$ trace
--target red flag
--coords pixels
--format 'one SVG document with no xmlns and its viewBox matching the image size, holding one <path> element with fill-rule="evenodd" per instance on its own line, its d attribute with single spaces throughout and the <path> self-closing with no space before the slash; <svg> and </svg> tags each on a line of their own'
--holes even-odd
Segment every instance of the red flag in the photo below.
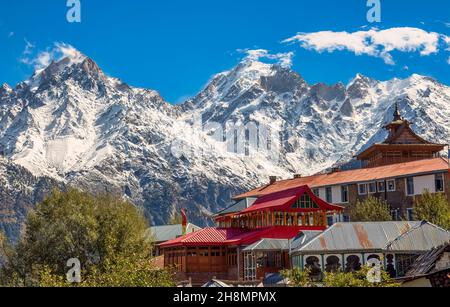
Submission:
<svg viewBox="0 0 450 307">
<path fill-rule="evenodd" d="M 181 210 L 182 219 L 182 223 L 183 227 L 187 227 L 188 221 L 187 215 L 185 210 L 183 207 Z"/>
</svg>

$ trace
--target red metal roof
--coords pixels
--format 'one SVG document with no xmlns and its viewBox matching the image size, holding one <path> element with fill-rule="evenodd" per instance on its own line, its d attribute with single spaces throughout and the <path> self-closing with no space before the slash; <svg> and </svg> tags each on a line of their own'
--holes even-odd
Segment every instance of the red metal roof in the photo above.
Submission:
<svg viewBox="0 0 450 307">
<path fill-rule="evenodd" d="M 244 214 L 259 211 L 275 211 L 275 210 L 287 212 L 304 211 L 304 212 L 321 211 L 330 211 L 334 210 L 338 211 L 342 211 L 343 207 L 332 205 L 324 201 L 316 196 L 311 190 L 308 186 L 302 186 L 298 187 L 285 190 L 262 196 L 250 207 L 239 213 Z M 297 199 L 298 199 L 305 193 L 309 195 L 314 202 L 320 207 L 316 209 L 291 209 Z"/>
<path fill-rule="evenodd" d="M 252 244 L 264 238 L 267 239 L 291 239 L 298 235 L 303 230 L 314 230 L 321 231 L 325 230 L 325 227 L 312 227 L 290 226 L 278 226 L 276 227 L 269 227 L 251 230 L 232 228 L 206 228 L 179 238 L 164 243 L 159 245 L 161 248 L 178 247 L 182 246 L 186 247 L 205 246 L 218 246 L 229 245 L 233 246 L 248 245 Z"/>
<path fill-rule="evenodd" d="M 350 184 L 361 182 L 367 182 L 407 176 L 448 171 L 449 168 L 447 160 L 442 158 L 435 158 L 433 159 L 422 160 L 411 162 L 394 164 L 380 167 L 359 169 L 346 171 L 337 172 L 329 174 L 322 174 L 306 177 L 288 180 L 279 181 L 271 185 L 264 186 L 235 197 L 235 199 L 240 199 L 248 197 L 257 197 L 266 195 L 281 191 L 303 186 L 307 185 L 311 188 L 315 188 L 335 185 Z"/>
</svg>

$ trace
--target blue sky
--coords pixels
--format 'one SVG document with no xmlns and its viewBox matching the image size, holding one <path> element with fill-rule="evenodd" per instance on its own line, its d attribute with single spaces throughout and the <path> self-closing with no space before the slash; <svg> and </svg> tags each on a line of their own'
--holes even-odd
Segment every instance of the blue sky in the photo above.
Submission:
<svg viewBox="0 0 450 307">
<path fill-rule="evenodd" d="M 450 2 L 439 0 L 416 1 L 398 0 L 382 0 L 382 23 L 369 24 L 366 18 L 367 11 L 366 0 L 314 1 L 286 0 L 271 1 L 267 0 L 218 1 L 194 0 L 146 1 L 142 0 L 122 1 L 81 0 L 82 23 L 72 25 L 66 21 L 66 0 L 29 1 L 25 0 L 4 2 L 0 11 L 0 83 L 6 82 L 13 85 L 29 77 L 33 70 L 33 65 L 23 63 L 24 56 L 30 59 L 39 53 L 53 47 L 55 42 L 63 42 L 71 45 L 95 60 L 107 74 L 120 78 L 131 85 L 158 90 L 168 101 L 175 103 L 196 94 L 214 74 L 232 68 L 245 56 L 239 49 L 264 49 L 276 54 L 293 52 L 292 68 L 298 72 L 310 83 L 320 82 L 333 83 L 340 81 L 346 83 L 358 73 L 384 80 L 396 77 L 403 78 L 415 73 L 431 76 L 450 86 L 450 51 L 446 51 L 445 36 L 450 36 Z M 427 52 L 424 48 L 433 48 L 428 45 L 419 46 L 415 49 L 407 46 L 386 53 L 386 45 L 370 46 L 362 52 L 352 45 L 335 47 L 335 40 L 343 39 L 337 32 L 348 32 L 348 38 L 355 38 L 354 31 L 368 31 L 373 27 L 378 28 L 369 34 L 372 39 L 382 31 L 400 27 L 408 27 L 423 31 L 424 40 L 430 39 L 430 33 L 439 34 L 438 49 Z M 299 32 L 306 33 L 290 43 L 282 42 L 293 37 Z M 26 41 L 35 46 L 25 52 Z"/>
</svg>

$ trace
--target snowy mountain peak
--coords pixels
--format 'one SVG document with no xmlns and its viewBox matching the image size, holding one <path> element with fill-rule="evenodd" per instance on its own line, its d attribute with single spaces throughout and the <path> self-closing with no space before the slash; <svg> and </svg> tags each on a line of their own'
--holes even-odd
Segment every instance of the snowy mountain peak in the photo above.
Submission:
<svg viewBox="0 0 450 307">
<path fill-rule="evenodd" d="M 95 62 L 91 59 L 79 53 L 72 56 L 67 56 L 62 58 L 57 61 L 52 61 L 47 67 L 38 70 L 32 75 L 30 79 L 24 82 L 19 88 L 23 87 L 28 88 L 31 92 L 35 92 L 40 89 L 45 90 L 49 88 L 49 86 L 54 86 L 60 84 L 64 81 L 71 79 L 80 82 L 85 82 L 90 79 L 91 87 L 93 87 L 93 83 L 99 81 L 103 83 L 106 81 L 107 77 Z"/>
<path fill-rule="evenodd" d="M 12 88 L 6 83 L 4 83 L 0 88 L 0 93 L 7 93 L 12 91 Z"/>
<path fill-rule="evenodd" d="M 365 146 L 386 138 L 382 125 L 392 119 L 395 101 L 400 103 L 403 116 L 412 122 L 417 133 L 430 141 L 441 142 L 450 138 L 450 88 L 426 77 L 414 75 L 408 79 L 380 82 L 358 74 L 346 87 L 343 83 L 310 85 L 296 72 L 280 65 L 247 60 L 230 70 L 217 74 L 197 96 L 180 106 L 170 106 L 156 91 L 134 88 L 112 77 L 107 77 L 93 60 L 72 50 L 33 76 L 6 95 L 0 94 L 0 153 L 36 175 L 45 175 L 78 187 L 93 191 L 108 191 L 124 195 L 143 207 L 153 223 L 163 224 L 182 206 L 188 206 L 193 222 L 205 224 L 206 220 L 199 212 L 216 212 L 227 205 L 232 195 L 265 183 L 269 175 L 291 178 L 293 172 L 308 175 L 348 161 Z M 275 140 L 280 140 L 276 159 L 270 159 L 263 153 L 257 152 L 250 156 L 234 153 L 235 146 L 209 138 L 201 124 L 217 124 L 224 127 L 230 123 L 256 124 L 275 132 Z M 194 116 L 203 120 L 199 125 L 192 125 Z M 180 140 L 188 144 L 187 148 L 180 148 Z"/>
</svg>

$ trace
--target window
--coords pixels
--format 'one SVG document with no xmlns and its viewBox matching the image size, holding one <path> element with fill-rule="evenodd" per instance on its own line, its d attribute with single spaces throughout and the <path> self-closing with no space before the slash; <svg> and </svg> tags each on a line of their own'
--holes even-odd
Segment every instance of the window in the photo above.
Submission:
<svg viewBox="0 0 450 307">
<path fill-rule="evenodd" d="M 388 192 L 395 192 L 396 190 L 396 185 L 395 180 L 388 180 L 387 182 L 387 186 Z"/>
<path fill-rule="evenodd" d="M 444 192 L 444 179 L 443 174 L 436 174 L 435 177 L 435 182 L 436 192 Z"/>
<path fill-rule="evenodd" d="M 408 208 L 407 211 L 407 215 L 408 221 L 414 221 L 414 213 L 413 208 Z"/>
<path fill-rule="evenodd" d="M 320 195 L 319 189 L 315 188 L 317 189 L 313 189 L 313 192 L 315 196 L 319 197 Z"/>
<path fill-rule="evenodd" d="M 344 203 L 348 203 L 349 201 L 349 188 L 346 184 L 345 186 L 341 186 L 341 202 Z"/>
<path fill-rule="evenodd" d="M 376 182 L 372 182 L 368 184 L 369 192 L 369 194 L 373 194 L 377 192 L 377 186 Z"/>
<path fill-rule="evenodd" d="M 381 181 L 379 183 L 378 181 L 377 188 L 378 192 L 381 193 L 386 191 L 385 182 Z"/>
<path fill-rule="evenodd" d="M 331 187 L 327 187 L 326 190 L 326 200 L 328 203 L 332 203 L 332 189 Z"/>
<path fill-rule="evenodd" d="M 410 195 L 415 195 L 414 186 L 414 179 L 413 177 L 409 177 L 406 179 L 407 189 L 407 195 L 412 196 Z"/>
<path fill-rule="evenodd" d="M 358 191 L 359 195 L 366 195 L 367 193 L 367 184 L 359 184 L 358 187 Z"/>
<path fill-rule="evenodd" d="M 293 207 L 293 209 L 317 209 L 319 208 L 316 203 L 315 204 L 309 195 L 305 193 L 297 200 Z"/>
<path fill-rule="evenodd" d="M 332 226 L 334 223 L 334 217 L 332 216 L 327 216 L 327 224 L 328 226 Z"/>
</svg>

